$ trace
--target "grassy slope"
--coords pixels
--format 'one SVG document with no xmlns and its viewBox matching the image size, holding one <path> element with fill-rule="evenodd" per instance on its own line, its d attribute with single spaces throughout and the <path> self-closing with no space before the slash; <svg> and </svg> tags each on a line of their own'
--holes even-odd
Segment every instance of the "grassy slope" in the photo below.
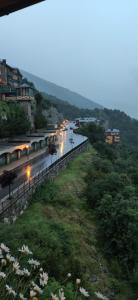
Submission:
<svg viewBox="0 0 138 300">
<path fill-rule="evenodd" d="M 85 283 L 85 286 L 91 291 L 100 290 L 106 294 L 114 281 L 114 279 L 108 270 L 107 264 L 101 252 L 98 247 L 97 242 L 96 227 L 93 214 L 88 210 L 83 192 L 85 187 L 85 183 L 84 179 L 87 169 L 94 154 L 94 151 L 90 148 L 87 152 L 78 156 L 74 161 L 70 163 L 69 167 L 59 175 L 52 184 L 50 183 L 41 187 L 34 196 L 32 203 L 25 213 L 18 220 L 14 225 L 0 225 L 0 242 L 4 242 L 10 247 L 16 249 L 23 244 L 28 244 L 34 253 L 36 258 L 40 260 L 49 273 L 57 279 L 62 279 L 66 273 L 71 272 L 75 277 L 81 277 Z M 119 300 L 127 299 L 127 297 L 119 295 Z"/>
</svg>

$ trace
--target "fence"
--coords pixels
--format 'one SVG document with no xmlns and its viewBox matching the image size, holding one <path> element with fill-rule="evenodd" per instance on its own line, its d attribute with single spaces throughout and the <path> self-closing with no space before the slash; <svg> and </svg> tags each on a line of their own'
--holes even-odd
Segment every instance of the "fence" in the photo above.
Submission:
<svg viewBox="0 0 138 300">
<path fill-rule="evenodd" d="M 28 180 L 21 185 L 14 191 L 12 195 L 12 199 L 3 199 L 0 203 L 0 221 L 3 221 L 9 223 L 13 222 L 16 220 L 17 216 L 21 215 L 28 205 L 31 200 L 32 196 L 37 188 L 44 182 L 46 182 L 50 180 L 52 180 L 58 175 L 60 171 L 64 169 L 71 160 L 78 154 L 84 151 L 88 146 L 88 139 L 81 144 L 76 147 L 66 154 L 61 158 L 57 160 L 53 163 L 47 168 L 39 172 L 39 173 Z"/>
</svg>

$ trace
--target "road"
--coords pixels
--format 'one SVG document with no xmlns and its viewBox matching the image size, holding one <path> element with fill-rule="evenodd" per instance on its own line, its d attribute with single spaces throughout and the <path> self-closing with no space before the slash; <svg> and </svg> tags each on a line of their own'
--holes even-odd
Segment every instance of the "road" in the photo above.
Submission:
<svg viewBox="0 0 138 300">
<path fill-rule="evenodd" d="M 47 168 L 51 165 L 57 160 L 63 156 L 71 150 L 80 144 L 87 139 L 86 137 L 76 134 L 74 134 L 72 129 L 69 128 L 74 128 L 74 124 L 73 123 L 69 123 L 68 127 L 67 125 L 68 130 L 67 131 L 63 131 L 60 133 L 59 140 L 59 146 L 57 149 L 57 153 L 54 155 L 46 154 L 46 156 L 31 164 L 28 161 L 28 165 L 22 167 L 17 173 L 17 177 L 14 182 L 14 183 L 11 188 L 12 192 L 13 191 L 26 181 L 28 180 L 27 177 L 27 171 L 28 169 L 30 173 L 31 172 L 30 176 L 34 176 L 38 174 L 41 171 Z M 1 188 L 0 191 L 0 200 L 1 200 L 8 195 L 8 188 Z M 72 138 L 74 143 L 70 143 Z"/>
</svg>

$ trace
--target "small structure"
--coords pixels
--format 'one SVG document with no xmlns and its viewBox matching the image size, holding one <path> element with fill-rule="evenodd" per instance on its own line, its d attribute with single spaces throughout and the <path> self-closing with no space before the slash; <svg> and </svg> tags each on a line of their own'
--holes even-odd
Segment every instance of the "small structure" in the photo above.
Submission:
<svg viewBox="0 0 138 300">
<path fill-rule="evenodd" d="M 79 126 L 83 124 L 94 123 L 99 124 L 99 120 L 97 118 L 93 117 L 86 117 L 82 118 L 77 118 L 75 119 L 76 125 L 77 126 Z"/>
<path fill-rule="evenodd" d="M 109 144 L 116 144 L 120 142 L 120 130 L 118 129 L 107 129 L 105 132 L 105 142 Z"/>
</svg>

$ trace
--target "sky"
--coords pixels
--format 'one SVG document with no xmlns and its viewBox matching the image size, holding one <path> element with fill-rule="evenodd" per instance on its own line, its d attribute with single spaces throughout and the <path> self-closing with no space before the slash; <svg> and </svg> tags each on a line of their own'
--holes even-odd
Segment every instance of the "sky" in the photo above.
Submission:
<svg viewBox="0 0 138 300">
<path fill-rule="evenodd" d="M 77 92 L 99 103 L 108 108 L 119 109 L 138 119 L 138 19 L 138 0 L 48 0 L 41 3 L 4 17 L 0 18 L 0 59 L 6 58 L 8 63 L 16 67 L 26 70 L 47 80 Z"/>
</svg>

